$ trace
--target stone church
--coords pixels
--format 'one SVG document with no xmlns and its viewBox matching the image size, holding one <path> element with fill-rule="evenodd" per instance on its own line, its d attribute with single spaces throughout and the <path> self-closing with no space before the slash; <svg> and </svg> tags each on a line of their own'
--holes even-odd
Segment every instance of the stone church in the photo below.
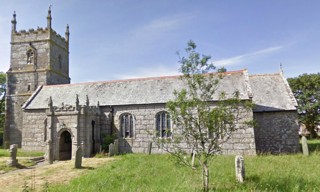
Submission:
<svg viewBox="0 0 320 192">
<path fill-rule="evenodd" d="M 174 127 L 170 119 L 170 115 L 165 106 L 168 101 L 174 99 L 173 91 L 186 86 L 178 76 L 169 76 L 88 83 L 70 84 L 69 69 L 69 27 L 67 26 L 64 38 L 51 28 L 52 16 L 49 8 L 46 28 L 41 28 L 17 31 L 17 22 L 15 12 L 12 21 L 11 48 L 11 61 L 7 74 L 6 117 L 4 137 L 4 144 L 17 144 L 26 150 L 34 150 L 52 153 L 54 159 L 58 160 L 69 159 L 74 156 L 77 147 L 82 147 L 86 158 L 98 151 L 102 142 L 102 137 L 106 135 L 116 135 L 119 140 L 119 152 L 135 152 L 142 153 L 147 151 L 148 142 L 155 136 L 149 132 L 159 132 L 159 137 L 170 137 L 166 133 Z M 300 151 L 299 142 L 296 102 L 288 84 L 282 73 L 257 75 L 249 75 L 247 70 L 226 72 L 218 87 L 217 93 L 224 91 L 227 95 L 239 90 L 242 101 L 251 100 L 255 103 L 254 109 L 248 112 L 247 117 L 256 121 L 256 126 L 235 132 L 230 140 L 223 148 L 225 154 L 255 154 L 260 152 L 275 153 L 288 153 Z M 162 152 L 155 145 L 153 151 Z"/>
</svg>

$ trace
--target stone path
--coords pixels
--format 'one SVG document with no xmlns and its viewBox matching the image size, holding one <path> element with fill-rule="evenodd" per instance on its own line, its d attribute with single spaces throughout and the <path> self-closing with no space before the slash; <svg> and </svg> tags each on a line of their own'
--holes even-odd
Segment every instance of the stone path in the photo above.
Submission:
<svg viewBox="0 0 320 192">
<path fill-rule="evenodd" d="M 115 160 L 112 158 L 84 158 L 82 164 L 83 168 L 79 169 L 74 169 L 74 160 L 67 161 L 63 161 L 55 162 L 51 165 L 47 164 L 42 164 L 26 169 L 22 169 L 6 173 L 0 175 L 0 192 L 13 192 L 22 191 L 22 188 L 25 183 L 30 187 L 33 186 L 35 187 L 36 191 L 41 191 L 42 187 L 46 182 L 50 184 L 55 183 L 68 183 L 71 179 L 76 177 L 80 175 L 95 169 L 111 160 Z"/>
</svg>

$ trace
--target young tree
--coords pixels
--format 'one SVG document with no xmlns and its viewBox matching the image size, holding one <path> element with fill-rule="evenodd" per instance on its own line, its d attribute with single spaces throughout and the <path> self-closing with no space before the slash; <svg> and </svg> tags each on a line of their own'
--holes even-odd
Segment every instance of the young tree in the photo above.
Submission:
<svg viewBox="0 0 320 192">
<path fill-rule="evenodd" d="M 288 78 L 288 81 L 295 97 L 298 103 L 299 121 L 305 125 L 307 130 L 310 132 L 310 137 L 312 138 L 317 137 L 316 130 L 315 132 L 316 127 L 320 122 L 320 73 L 315 74 L 304 74 L 299 76 L 295 78 Z"/>
<path fill-rule="evenodd" d="M 245 122 L 245 113 L 251 110 L 251 102 L 245 102 L 240 100 L 238 91 L 234 93 L 234 97 L 228 99 L 225 93 L 220 93 L 220 99 L 215 102 L 213 96 L 217 94 L 216 92 L 219 80 L 223 78 L 223 73 L 209 73 L 216 69 L 213 64 L 209 62 L 211 56 L 201 55 L 195 51 L 196 45 L 193 41 L 189 41 L 186 49 L 187 57 L 180 57 L 181 68 L 180 69 L 183 74 L 182 79 L 186 84 L 186 88 L 178 91 L 174 92 L 176 99 L 167 103 L 167 107 L 169 111 L 175 127 L 171 134 L 172 138 L 158 138 L 157 143 L 165 150 L 175 157 L 178 163 L 187 166 L 194 168 L 192 159 L 187 158 L 191 153 L 196 154 L 193 158 L 195 158 L 202 169 L 203 187 L 203 191 L 209 191 L 209 165 L 213 156 L 221 153 L 223 144 L 227 142 L 233 132 L 239 129 L 247 127 L 249 122 Z"/>
</svg>

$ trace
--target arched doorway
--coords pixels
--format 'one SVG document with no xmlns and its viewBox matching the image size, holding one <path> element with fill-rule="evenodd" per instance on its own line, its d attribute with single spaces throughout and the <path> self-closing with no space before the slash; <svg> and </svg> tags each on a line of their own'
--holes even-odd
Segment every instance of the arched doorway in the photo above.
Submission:
<svg viewBox="0 0 320 192">
<path fill-rule="evenodd" d="M 60 136 L 59 147 L 59 160 L 69 160 L 71 159 L 72 149 L 72 143 L 71 134 L 67 131 L 63 131 Z"/>
</svg>

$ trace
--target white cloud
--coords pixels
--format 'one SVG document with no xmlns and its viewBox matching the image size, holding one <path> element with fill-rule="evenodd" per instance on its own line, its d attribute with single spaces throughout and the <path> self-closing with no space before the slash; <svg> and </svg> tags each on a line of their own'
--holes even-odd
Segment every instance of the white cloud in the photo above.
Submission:
<svg viewBox="0 0 320 192">
<path fill-rule="evenodd" d="M 174 16 L 169 16 L 156 19 L 141 27 L 132 32 L 136 33 L 134 34 L 143 35 L 150 35 L 147 33 L 158 33 L 160 34 L 164 32 L 164 31 L 173 30 L 177 28 L 183 23 L 187 20 L 190 19 L 190 16 L 182 15 L 176 15 Z"/>
<path fill-rule="evenodd" d="M 229 58 L 218 60 L 214 62 L 215 65 L 219 67 L 224 66 L 237 65 L 235 64 L 243 63 L 247 60 L 251 59 L 254 57 L 261 57 L 267 54 L 269 54 L 277 51 L 283 49 L 283 46 L 273 46 L 275 47 L 271 47 L 260 50 L 253 52 L 244 54 Z"/>
</svg>

